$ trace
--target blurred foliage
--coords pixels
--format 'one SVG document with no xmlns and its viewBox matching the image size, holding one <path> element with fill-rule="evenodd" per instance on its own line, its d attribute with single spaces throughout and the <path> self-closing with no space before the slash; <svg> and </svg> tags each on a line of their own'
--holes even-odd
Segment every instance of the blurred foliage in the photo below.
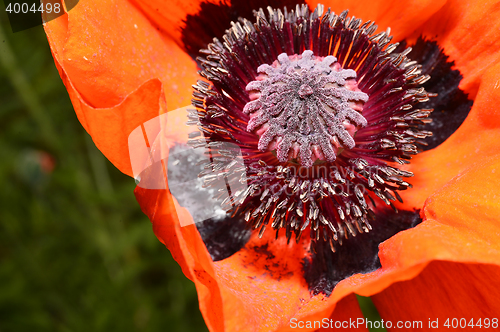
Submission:
<svg viewBox="0 0 500 332">
<path fill-rule="evenodd" d="M 12 34 L 2 7 L 0 18 L 0 180 L 2 187 L 0 194 L 0 331 L 207 331 L 199 310 L 195 287 L 184 275 L 169 253 L 153 234 L 149 220 L 141 211 L 133 195 L 134 181 L 114 168 L 96 148 L 77 120 L 68 96 L 55 67 L 42 26 Z"/>
</svg>

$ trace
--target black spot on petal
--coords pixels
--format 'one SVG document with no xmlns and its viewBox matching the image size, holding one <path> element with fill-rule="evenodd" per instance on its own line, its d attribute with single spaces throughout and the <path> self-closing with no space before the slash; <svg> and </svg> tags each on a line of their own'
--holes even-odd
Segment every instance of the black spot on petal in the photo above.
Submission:
<svg viewBox="0 0 500 332">
<path fill-rule="evenodd" d="M 442 143 L 456 131 L 464 121 L 469 113 L 473 103 L 463 91 L 458 87 L 463 77 L 458 70 L 453 70 L 454 62 L 449 60 L 449 58 L 443 51 L 435 41 L 431 41 L 425 40 L 420 37 L 412 48 L 412 50 L 407 57 L 418 62 L 422 65 L 422 73 L 430 75 L 432 78 L 423 85 L 427 92 L 434 93 L 438 93 L 437 97 L 431 98 L 428 102 L 417 105 L 421 108 L 435 109 L 431 116 L 433 122 L 421 126 L 421 129 L 428 130 L 433 132 L 433 136 L 426 138 L 425 141 L 429 145 L 423 147 L 423 150 L 428 150 L 436 147 Z M 400 46 L 402 48 L 406 47 L 406 42 L 402 42 Z"/>
<path fill-rule="evenodd" d="M 396 213 L 391 210 L 386 210 L 382 211 L 377 211 L 374 219 L 371 223 L 374 229 L 368 233 L 358 234 L 355 238 L 350 238 L 344 242 L 342 246 L 337 246 L 335 254 L 331 251 L 328 243 L 322 241 L 318 241 L 316 247 L 316 252 L 312 253 L 311 257 L 303 259 L 303 270 L 306 281 L 312 294 L 315 295 L 322 293 L 328 296 L 331 294 L 335 286 L 341 281 L 357 273 L 369 273 L 381 267 L 380 261 L 378 255 L 378 247 L 380 243 L 388 239 L 400 231 L 414 227 L 421 222 L 419 214 L 419 210 L 413 211 L 400 211 Z"/>
<path fill-rule="evenodd" d="M 196 224 L 198 230 L 206 246 L 209 253 L 214 261 L 218 261 L 229 257 L 240 250 L 248 241 L 251 234 L 251 230 L 247 228 L 247 224 L 241 215 L 237 214 L 233 219 L 228 214 L 226 217 L 219 219 L 209 219 Z"/>
<path fill-rule="evenodd" d="M 240 17 L 253 20 L 253 11 L 262 8 L 266 10 L 267 6 L 271 6 L 275 8 L 283 8 L 285 5 L 289 10 L 294 9 L 297 4 L 303 4 L 305 1 L 295 0 L 252 0 L 248 1 L 234 1 L 229 4 L 225 2 L 219 4 L 215 4 L 204 2 L 200 4 L 200 11 L 195 15 L 188 15 L 185 20 L 186 26 L 182 32 L 182 41 L 186 50 L 187 50 L 191 57 L 196 58 L 199 54 L 199 50 L 204 48 L 216 38 L 222 38 L 226 30 L 231 27 L 230 21 L 236 22 Z"/>
<path fill-rule="evenodd" d="M 275 256 L 268 248 L 269 246 L 268 244 L 265 244 L 260 246 L 255 246 L 254 245 L 253 250 L 260 255 L 265 255 L 267 260 L 272 260 L 276 257 Z"/>
</svg>

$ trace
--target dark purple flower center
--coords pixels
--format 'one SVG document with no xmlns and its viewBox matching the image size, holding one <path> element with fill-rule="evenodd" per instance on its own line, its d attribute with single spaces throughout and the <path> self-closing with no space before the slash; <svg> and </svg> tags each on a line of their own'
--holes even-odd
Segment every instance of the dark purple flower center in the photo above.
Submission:
<svg viewBox="0 0 500 332">
<path fill-rule="evenodd" d="M 397 44 L 390 44 L 389 31 L 373 35 L 377 27 L 373 22 L 362 23 L 359 19 L 347 18 L 347 12 L 337 15 L 328 11 L 323 15 L 322 5 L 310 14 L 306 5 L 292 11 L 268 8 L 268 16 L 262 10 L 255 12 L 256 24 L 243 19 L 232 25 L 221 42 L 216 39 L 202 52 L 206 58 L 198 58 L 203 69 L 200 73 L 206 80 L 194 84 L 193 104 L 197 109 L 190 112 L 190 123 L 198 126 L 203 138 L 195 137 L 189 142 L 193 146 L 206 146 L 209 161 L 201 174 L 208 188 L 224 178 L 225 188 L 215 188 L 222 192 L 240 182 L 245 188 L 232 191 L 221 205 L 234 216 L 241 216 L 262 236 L 266 228 L 274 228 L 278 237 L 281 229 L 289 241 L 293 233 L 298 241 L 304 231 L 309 232 L 312 246 L 323 243 L 333 251 L 347 239 L 370 231 L 379 205 L 388 205 L 397 210 L 391 202 L 400 198 L 398 192 L 412 186 L 404 180 L 414 174 L 398 168 L 419 151 L 418 145 L 431 133 L 420 128 L 432 110 L 414 108 L 418 103 L 427 101 L 430 95 L 420 85 L 430 78 L 421 74 L 420 65 L 406 57 L 411 48 L 396 54 Z"/>
</svg>

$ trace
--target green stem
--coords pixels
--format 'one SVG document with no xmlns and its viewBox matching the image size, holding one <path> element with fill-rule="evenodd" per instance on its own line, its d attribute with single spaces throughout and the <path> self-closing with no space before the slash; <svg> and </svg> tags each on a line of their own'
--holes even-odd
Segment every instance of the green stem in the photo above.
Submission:
<svg viewBox="0 0 500 332">
<path fill-rule="evenodd" d="M 365 322 L 367 327 L 370 332 L 388 332 L 383 326 L 381 317 L 376 307 L 370 297 L 365 297 L 356 295 L 362 312 L 365 318 Z"/>
</svg>

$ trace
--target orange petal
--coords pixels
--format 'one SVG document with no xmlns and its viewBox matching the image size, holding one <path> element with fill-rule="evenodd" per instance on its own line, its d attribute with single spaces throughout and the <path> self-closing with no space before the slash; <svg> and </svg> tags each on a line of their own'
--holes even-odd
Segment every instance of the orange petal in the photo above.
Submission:
<svg viewBox="0 0 500 332">
<path fill-rule="evenodd" d="M 360 309 L 358 301 L 355 295 L 351 294 L 339 301 L 334 311 L 330 317 L 327 325 L 317 331 L 331 331 L 334 329 L 345 331 L 369 331 L 365 324 L 361 324 L 361 319 L 364 319 L 364 316 Z"/>
<path fill-rule="evenodd" d="M 81 1 L 70 12 L 44 25 L 57 68 L 67 89 L 79 119 L 98 147 L 115 166 L 128 175 L 132 175 L 127 145 L 127 138 L 131 131 L 146 121 L 165 111 L 165 98 L 171 109 L 191 103 L 191 85 L 197 78 L 195 63 L 172 41 L 164 38 L 135 7 L 125 2 L 105 1 L 96 5 L 90 1 Z"/>
<path fill-rule="evenodd" d="M 324 4 L 326 8 L 330 7 L 336 14 L 348 9 L 350 14 L 365 21 L 372 20 L 379 26 L 379 32 L 384 31 L 390 26 L 395 41 L 402 40 L 411 34 L 415 29 L 421 25 L 445 4 L 446 0 L 439 0 L 435 1 L 431 0 L 391 1 L 378 0 L 370 1 L 342 0 L 330 1 L 310 0 L 306 2 L 313 8 L 318 4 Z"/>
<path fill-rule="evenodd" d="M 179 219 L 191 219 L 188 211 L 179 206 L 168 190 L 154 190 L 137 187 L 134 193 L 144 213 L 149 217 L 153 224 L 153 229 L 159 240 L 167 246 L 173 257 L 180 265 L 185 275 L 195 283 L 198 293 L 201 310 L 208 328 L 212 331 L 224 331 L 224 318 L 221 314 L 223 304 L 220 290 L 217 282 L 214 277 L 213 263 L 194 224 L 184 227 L 180 226 Z"/>
<path fill-rule="evenodd" d="M 175 40 L 180 44 L 182 36 L 182 30 L 185 26 L 185 21 L 188 15 L 196 15 L 200 10 L 200 4 L 203 3 L 221 4 L 222 0 L 209 0 L 203 1 L 199 0 L 189 1 L 172 0 L 168 1 L 154 0 L 150 1 L 142 0 L 133 0 L 136 4 L 150 19 L 158 27 L 166 34 Z"/>
<path fill-rule="evenodd" d="M 330 316 L 325 312 L 313 316 L 309 316 L 300 320 L 296 318 L 291 319 L 289 326 L 279 330 L 279 332 L 307 331 L 311 331 L 311 327 L 317 331 L 330 331 L 334 330 L 353 331 L 369 331 L 364 324 L 364 316 L 360 309 L 359 304 L 355 295 L 352 294 L 340 300 Z M 327 311 L 330 312 L 331 308 Z"/>
<path fill-rule="evenodd" d="M 456 68 L 460 70 L 464 78 L 460 85 L 464 91 L 474 97 L 478 89 L 483 74 L 489 67 L 498 63 L 500 59 L 500 3 L 495 0 L 476 0 L 470 1 L 450 0 L 424 24 L 414 37 L 422 33 L 429 38 L 437 40 L 440 46 L 444 48 L 445 52 L 455 62 Z"/>
<path fill-rule="evenodd" d="M 332 314 L 336 302 L 325 300 L 324 296 L 318 296 L 312 299 L 301 275 L 300 261 L 293 253 L 302 249 L 297 246 L 283 250 L 285 244 L 280 241 L 272 241 L 269 236 L 264 242 L 269 241 L 271 247 L 257 248 L 265 251 L 257 251 L 251 245 L 227 259 L 216 262 L 212 261 L 194 224 L 181 228 L 180 219 L 192 219 L 188 212 L 180 206 L 167 190 L 149 190 L 137 187 L 135 193 L 143 211 L 152 220 L 154 233 L 167 247 L 176 261 L 180 264 L 185 275 L 195 283 L 198 293 L 201 311 L 210 330 L 215 331 L 284 331 L 298 330 L 293 326 L 300 327 L 302 321 L 307 328 L 307 322 L 321 321 L 329 317 L 334 320 L 346 320 L 350 317 L 355 319 L 363 317 L 357 305 L 352 298 L 341 302 Z M 311 324 L 311 328 L 298 329 L 302 331 L 311 331 L 320 327 Z M 284 269 L 289 272 L 285 275 L 277 274 Z M 271 257 L 272 253 L 280 253 L 280 257 Z"/>
<path fill-rule="evenodd" d="M 129 140 L 129 134 L 135 129 L 148 120 L 166 111 L 165 101 L 161 81 L 154 79 L 145 83 L 136 90 L 127 96 L 125 100 L 116 106 L 109 108 L 93 108 L 83 101 L 81 97 L 75 90 L 69 81 L 62 77 L 65 82 L 76 113 L 80 122 L 92 138 L 97 147 L 118 169 L 129 176 L 133 176 L 128 144 Z"/>
<path fill-rule="evenodd" d="M 264 271 L 253 268 L 245 269 L 238 261 L 244 258 L 239 254 L 236 258 L 213 263 L 194 224 L 182 228 L 178 220 L 192 218 L 186 210 L 180 207 L 167 190 L 148 190 L 137 187 L 135 193 L 144 213 L 148 215 L 153 224 L 154 232 L 161 242 L 165 244 L 182 268 L 184 273 L 195 283 L 198 293 L 200 304 L 200 308 L 208 327 L 212 331 L 274 331 L 281 327 L 286 328 L 295 312 L 299 310 L 301 296 L 307 296 L 307 292 L 301 292 L 301 284 L 295 280 L 289 280 L 298 278 L 293 276 L 282 282 L 275 282 L 274 287 L 269 287 L 265 280 L 269 278 Z M 328 317 L 329 313 L 323 317 Z"/>
<path fill-rule="evenodd" d="M 495 330 L 500 326 L 498 315 L 500 311 L 500 289 L 497 284 L 500 277 L 500 269 L 499 265 L 479 264 L 469 264 L 440 261 L 433 261 L 418 276 L 411 280 L 395 283 L 382 292 L 372 297 L 384 321 L 390 321 L 395 328 L 398 321 L 404 324 L 412 324 L 413 330 L 432 330 L 428 327 L 440 328 L 438 330 L 445 330 L 448 326 L 464 330 L 471 330 L 480 329 L 479 322 L 484 329 L 487 321 L 490 329 Z M 496 324 L 492 325 L 492 319 L 496 319 Z"/>
<path fill-rule="evenodd" d="M 437 147 L 417 155 L 413 158 L 408 168 L 416 175 L 408 180 L 415 188 L 400 193 L 407 209 L 412 207 L 420 208 L 428 197 L 451 179 L 479 161 L 490 156 L 500 153 L 500 112 L 497 107 L 500 103 L 500 64 L 486 70 L 481 80 L 480 87 L 472 108 L 467 118 L 458 130 L 443 143 Z"/>
<path fill-rule="evenodd" d="M 399 233 L 380 245 L 379 257 L 383 268 L 367 275 L 356 275 L 338 284 L 336 291 L 341 292 L 349 291 L 354 287 L 361 295 L 370 296 L 383 290 L 394 282 L 413 279 L 430 261 L 439 260 L 469 263 L 496 264 L 500 263 L 500 243 L 497 238 L 500 233 L 500 226 L 497 221 L 500 214 L 500 206 L 498 199 L 500 195 L 500 177 L 496 174 L 500 173 L 500 154 L 483 161 L 452 180 L 440 190 L 428 199 L 422 213 L 424 221 L 416 227 Z"/>
<path fill-rule="evenodd" d="M 100 1 L 98 5 L 92 1 L 81 1 L 66 15 L 45 24 L 45 29 L 55 58 L 78 92 L 87 103 L 94 107 L 111 107 L 119 103 L 131 92 L 150 79 L 157 78 L 163 82 L 169 108 L 177 108 L 190 103 L 191 93 L 190 87 L 196 79 L 196 64 L 172 41 L 162 35 L 137 8 L 128 2 L 112 0 Z"/>
<path fill-rule="evenodd" d="M 452 255 L 457 256 L 456 261 L 460 261 L 484 263 L 500 263 L 500 241 L 497 240 L 500 233 L 500 225 L 497 220 L 500 213 L 500 160 L 498 154 L 488 159 L 483 159 L 480 163 L 463 174 L 458 176 L 452 180 L 427 200 L 422 214 L 427 219 L 426 223 L 431 225 L 435 223 L 441 227 L 452 228 L 456 230 L 451 234 L 455 237 L 452 243 L 445 243 L 444 247 L 435 250 L 449 248 L 445 251 L 457 250 Z M 440 241 L 436 241 L 434 248 L 439 247 L 440 243 L 451 242 L 449 239 L 445 238 Z"/>
<path fill-rule="evenodd" d="M 245 247 L 232 256 L 224 260 L 214 263 L 216 271 L 220 279 L 221 288 L 227 292 L 224 302 L 225 306 L 227 331 L 236 330 L 243 321 L 245 325 L 254 327 L 263 326 L 257 331 L 275 331 L 289 328 L 290 320 L 294 318 L 300 321 L 311 321 L 330 316 L 335 303 L 325 303 L 323 294 L 312 298 L 302 275 L 302 258 L 304 254 L 304 249 L 302 245 L 287 245 L 285 238 L 281 237 L 275 241 L 273 232 L 267 231 L 260 240 L 255 232 Z"/>
<path fill-rule="evenodd" d="M 500 245 L 498 238 L 500 227 L 498 223 L 500 188 L 500 160 L 498 155 L 483 161 L 452 180 L 427 200 L 423 213 L 425 221 L 415 228 L 399 234 L 382 245 L 382 262 L 399 262 L 397 268 L 422 265 L 431 260 L 441 260 L 430 264 L 419 276 L 412 280 L 394 284 L 373 298 L 385 320 L 421 320 L 425 321 L 438 319 L 441 325 L 449 318 L 466 318 L 468 323 L 471 318 L 493 318 L 500 311 L 499 292 L 496 282 L 500 276 Z M 404 247 L 404 251 L 397 249 Z"/>
</svg>

